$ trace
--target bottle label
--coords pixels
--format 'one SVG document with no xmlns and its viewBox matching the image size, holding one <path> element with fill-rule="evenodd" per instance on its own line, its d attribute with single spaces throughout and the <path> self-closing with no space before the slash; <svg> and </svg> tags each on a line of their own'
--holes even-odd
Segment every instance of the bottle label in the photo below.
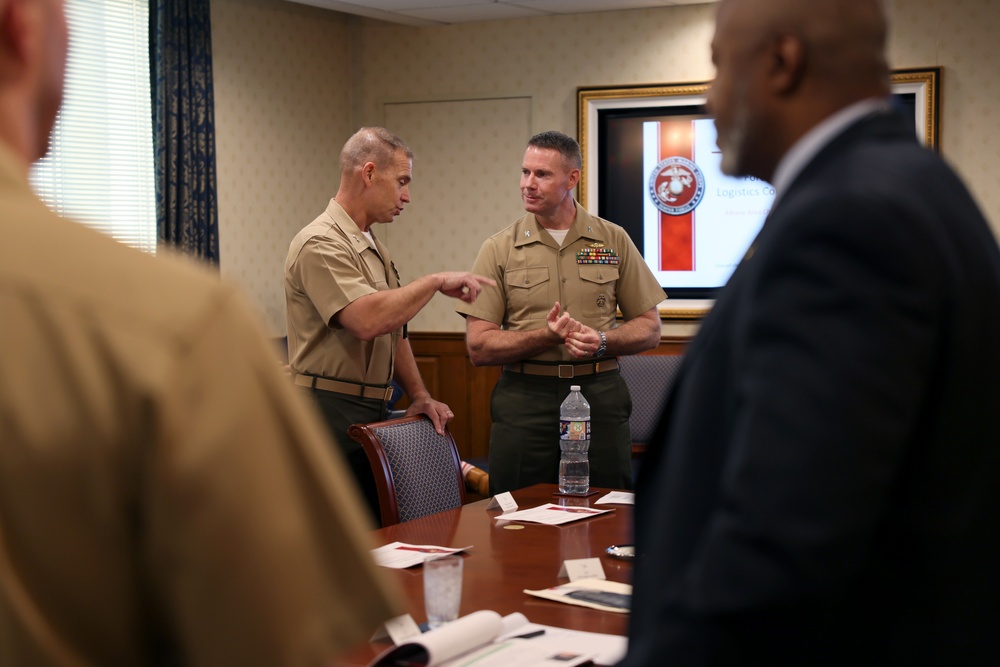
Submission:
<svg viewBox="0 0 1000 667">
<path fill-rule="evenodd" d="M 560 420 L 560 439 L 565 440 L 590 440 L 590 420 Z"/>
</svg>

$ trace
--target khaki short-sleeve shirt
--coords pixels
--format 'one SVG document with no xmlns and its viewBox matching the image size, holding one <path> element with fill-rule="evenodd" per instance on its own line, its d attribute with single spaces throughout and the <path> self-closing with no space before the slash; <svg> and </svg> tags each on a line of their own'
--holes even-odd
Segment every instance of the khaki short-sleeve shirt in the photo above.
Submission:
<svg viewBox="0 0 1000 667">
<path fill-rule="evenodd" d="M 496 280 L 497 288 L 485 287 L 473 304 L 460 304 L 457 312 L 496 323 L 508 331 L 528 331 L 546 326 L 546 316 L 556 301 L 577 320 L 600 331 L 607 331 L 614 327 L 618 308 L 627 321 L 641 315 L 667 297 L 625 230 L 618 225 L 591 215 L 577 203 L 577 215 L 561 247 L 530 213 L 484 242 L 472 271 Z M 545 361 L 560 361 L 573 359 L 563 345 L 533 357 Z"/>
<path fill-rule="evenodd" d="M 399 286 L 398 274 L 386 247 L 376 239 L 373 247 L 357 225 L 337 202 L 332 198 L 326 210 L 298 233 L 291 243 L 284 270 L 290 364 L 292 371 L 366 384 L 387 385 L 392 377 L 394 353 L 403 328 L 367 341 L 361 340 L 332 320 L 342 309 L 360 297 Z"/>
<path fill-rule="evenodd" d="M 0 665 L 70 667 L 85 665 L 146 666 L 157 663 L 152 638 L 167 640 L 186 664 L 275 667 L 325 664 L 398 612 L 394 590 L 370 559 L 370 525 L 346 465 L 331 445 L 325 426 L 280 373 L 278 360 L 244 298 L 209 273 L 167 257 L 151 257 L 51 212 L 33 193 L 16 156 L 0 143 L 0 386 Z"/>
</svg>

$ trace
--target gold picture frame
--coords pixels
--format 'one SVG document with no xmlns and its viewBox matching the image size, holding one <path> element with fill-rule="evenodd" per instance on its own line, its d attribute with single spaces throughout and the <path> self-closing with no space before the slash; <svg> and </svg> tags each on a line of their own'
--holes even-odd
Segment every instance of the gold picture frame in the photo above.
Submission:
<svg viewBox="0 0 1000 667">
<path fill-rule="evenodd" d="M 603 168 L 601 154 L 601 113 L 625 113 L 647 109 L 652 113 L 670 116 L 676 109 L 678 114 L 690 114 L 693 109 L 700 109 L 700 114 L 707 115 L 704 105 L 711 82 L 595 87 L 578 88 L 578 138 L 582 152 L 583 164 L 577 198 L 586 209 L 597 215 L 602 215 L 602 204 L 599 200 L 599 179 Z M 912 68 L 891 71 L 890 82 L 892 93 L 903 106 L 913 110 L 916 132 L 923 144 L 938 152 L 940 144 L 940 97 L 942 67 Z M 702 318 L 710 309 L 715 299 L 668 299 L 660 308 L 661 319 L 695 320 Z M 614 164 L 614 156 L 604 156 L 603 163 Z"/>
</svg>

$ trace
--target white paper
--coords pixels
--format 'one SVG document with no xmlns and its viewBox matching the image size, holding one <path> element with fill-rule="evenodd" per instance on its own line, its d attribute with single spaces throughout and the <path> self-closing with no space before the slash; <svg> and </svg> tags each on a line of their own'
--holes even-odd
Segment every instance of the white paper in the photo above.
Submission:
<svg viewBox="0 0 1000 667">
<path fill-rule="evenodd" d="M 522 613 L 514 613 L 502 618 L 494 611 L 477 611 L 414 639 L 403 646 L 389 649 L 373 661 L 372 665 L 391 665 L 400 659 L 433 667 L 572 667 L 592 661 L 602 665 L 614 665 L 625 656 L 628 638 L 620 636 L 586 632 L 529 623 Z M 543 631 L 530 639 L 519 636 Z"/>
<path fill-rule="evenodd" d="M 483 610 L 469 614 L 421 635 L 402 645 L 388 650 L 376 658 L 372 665 L 392 664 L 400 658 L 407 658 L 429 665 L 438 665 L 450 659 L 486 645 L 505 632 L 509 632 L 526 623 L 527 619 L 521 614 L 514 614 L 504 618 L 494 611 Z"/>
<path fill-rule="evenodd" d="M 372 550 L 371 553 L 377 565 L 394 569 L 403 569 L 421 564 L 427 560 L 447 554 L 452 554 L 471 549 L 472 546 L 454 548 L 431 545 L 416 545 L 399 542 L 395 542 Z"/>
<path fill-rule="evenodd" d="M 469 652 L 494 639 L 502 633 L 505 628 L 503 620 L 497 612 L 484 610 L 475 612 L 446 624 L 415 639 L 415 643 L 421 644 L 427 651 L 428 665 L 437 665 L 453 657 Z"/>
<path fill-rule="evenodd" d="M 500 515 L 494 518 L 506 521 L 520 521 L 551 525 L 557 525 L 587 518 L 612 511 L 585 507 L 567 506 L 548 503 L 533 508 Z"/>
<path fill-rule="evenodd" d="M 615 665 L 625 657 L 628 641 L 626 636 L 615 635 L 574 630 L 563 628 L 529 623 L 511 632 L 501 635 L 497 641 L 506 640 L 512 636 L 526 634 L 540 630 L 545 630 L 545 641 L 554 643 L 564 648 L 571 647 L 578 652 L 591 655 L 594 662 L 599 665 Z M 534 641 L 539 638 L 520 641 Z"/>
<path fill-rule="evenodd" d="M 594 502 L 594 504 L 614 504 L 635 505 L 635 496 L 634 492 L 616 491 L 612 491 Z"/>
<path fill-rule="evenodd" d="M 529 595 L 569 604 L 618 613 L 628 613 L 630 610 L 600 604 L 595 602 L 568 597 L 567 593 L 575 591 L 587 591 L 615 593 L 632 596 L 632 585 L 594 578 L 580 580 L 542 590 L 523 590 Z"/>
<path fill-rule="evenodd" d="M 533 639 L 513 639 L 495 642 L 441 664 L 437 667 L 574 667 L 592 662 L 592 656 L 574 645 L 552 636 L 544 635 Z"/>
</svg>

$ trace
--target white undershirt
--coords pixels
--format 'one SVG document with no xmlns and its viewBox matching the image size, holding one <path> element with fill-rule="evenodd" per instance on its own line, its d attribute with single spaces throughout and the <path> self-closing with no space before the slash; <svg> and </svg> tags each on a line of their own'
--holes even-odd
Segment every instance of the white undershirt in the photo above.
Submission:
<svg viewBox="0 0 1000 667">
<path fill-rule="evenodd" d="M 368 242 L 369 241 L 372 248 L 381 259 L 380 253 L 379 253 L 373 237 L 370 231 L 365 231 L 361 233 L 367 238 Z"/>
<path fill-rule="evenodd" d="M 557 230 L 547 229 L 548 233 L 556 240 L 560 247 L 562 246 L 569 229 L 561 230 Z"/>
</svg>

